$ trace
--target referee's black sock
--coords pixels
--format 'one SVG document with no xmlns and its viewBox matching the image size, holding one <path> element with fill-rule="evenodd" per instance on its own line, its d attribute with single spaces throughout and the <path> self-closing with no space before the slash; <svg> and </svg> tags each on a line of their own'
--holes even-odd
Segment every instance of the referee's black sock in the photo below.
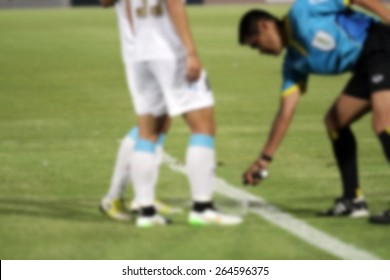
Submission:
<svg viewBox="0 0 390 280">
<path fill-rule="evenodd" d="M 390 128 L 387 130 L 386 130 L 379 134 L 379 138 L 381 142 L 385 155 L 389 163 L 390 163 Z"/>
<path fill-rule="evenodd" d="M 351 199 L 359 196 L 358 192 L 359 184 L 358 178 L 357 155 L 357 143 L 353 133 L 349 127 L 334 132 L 330 134 L 331 139 L 333 148 L 334 155 L 336 159 L 340 173 L 343 187 L 343 197 Z"/>
</svg>

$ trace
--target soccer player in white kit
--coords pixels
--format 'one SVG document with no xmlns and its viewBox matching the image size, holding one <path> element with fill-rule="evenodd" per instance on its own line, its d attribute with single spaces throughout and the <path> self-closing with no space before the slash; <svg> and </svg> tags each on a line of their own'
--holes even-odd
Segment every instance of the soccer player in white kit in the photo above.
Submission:
<svg viewBox="0 0 390 280">
<path fill-rule="evenodd" d="M 131 180 L 130 175 L 130 160 L 138 133 L 138 127 L 133 127 L 127 135 L 122 140 L 119 148 L 115 165 L 109 189 L 101 202 L 100 208 L 107 216 L 113 219 L 127 221 L 131 219 L 131 215 L 125 206 L 124 197 L 124 193 L 129 180 Z M 128 85 L 131 90 L 131 79 L 129 71 L 129 65 L 131 64 L 134 54 L 134 38 L 128 17 L 129 7 L 124 0 L 101 0 L 101 4 L 106 7 L 115 5 L 118 22 L 119 32 L 121 47 L 122 59 L 125 66 Z M 163 144 L 165 139 L 165 135 L 169 127 L 170 123 L 169 117 L 165 114 L 164 119 L 165 123 L 159 138 L 156 150 L 158 155 L 157 159 L 160 165 L 162 160 L 163 148 Z M 159 211 L 163 213 L 176 213 L 181 211 L 181 209 L 171 207 L 156 200 L 155 204 Z M 131 208 L 133 210 L 138 210 L 138 206 L 134 199 Z"/>
<path fill-rule="evenodd" d="M 131 159 L 131 168 L 130 173 L 133 181 L 136 198 L 141 207 L 141 212 L 137 219 L 137 226 L 144 227 L 167 224 L 169 221 L 158 213 L 153 203 L 155 199 L 156 174 L 159 166 L 156 161 L 156 149 L 159 135 L 162 130 L 163 118 L 167 113 L 172 116 L 182 115 L 189 127 L 191 132 L 186 158 L 186 167 L 191 189 L 193 206 L 188 220 L 191 225 L 198 225 L 217 224 L 228 225 L 239 224 L 243 220 L 239 217 L 226 215 L 216 211 L 213 205 L 213 181 L 215 165 L 214 137 L 216 128 L 213 109 L 214 102 L 212 93 L 208 85 L 206 73 L 202 70 L 202 66 L 190 30 L 183 0 L 126 0 L 131 10 L 130 20 L 134 35 L 134 56 L 128 71 L 131 83 L 133 102 L 138 121 L 139 133 Z"/>
</svg>

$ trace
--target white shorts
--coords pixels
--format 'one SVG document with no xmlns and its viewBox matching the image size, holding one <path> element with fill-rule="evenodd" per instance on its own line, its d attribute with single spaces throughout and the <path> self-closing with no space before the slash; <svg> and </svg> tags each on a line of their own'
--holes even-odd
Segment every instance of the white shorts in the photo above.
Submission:
<svg viewBox="0 0 390 280">
<path fill-rule="evenodd" d="M 126 74 L 135 109 L 137 115 L 141 115 L 150 114 L 156 116 L 160 116 L 168 113 L 171 116 L 175 116 L 195 110 L 213 106 L 215 101 L 207 80 L 207 74 L 203 70 L 199 80 L 191 83 L 186 80 L 185 75 L 186 67 L 184 60 L 163 60 L 161 61 L 135 61 L 126 65 Z"/>
</svg>

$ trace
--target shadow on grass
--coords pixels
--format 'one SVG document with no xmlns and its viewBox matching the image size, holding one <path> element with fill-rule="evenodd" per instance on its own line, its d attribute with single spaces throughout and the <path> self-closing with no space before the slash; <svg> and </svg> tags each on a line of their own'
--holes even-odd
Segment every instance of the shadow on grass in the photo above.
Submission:
<svg viewBox="0 0 390 280">
<path fill-rule="evenodd" d="M 0 197 L 0 216 L 22 216 L 54 219 L 58 219 L 98 223 L 106 222 L 119 223 L 115 221 L 107 217 L 100 211 L 99 206 L 100 200 L 95 198 L 64 198 L 60 199 L 54 198 L 18 197 L 12 196 L 14 197 Z M 165 199 L 162 201 L 170 206 L 179 207 L 183 209 L 183 213 L 187 213 L 190 207 L 189 201 L 182 199 L 176 198 L 174 199 Z M 122 222 L 122 224 L 126 224 L 128 222 Z"/>
<path fill-rule="evenodd" d="M 19 197 L 13 196 L 11 197 L 0 197 L 0 216 L 25 216 L 54 219 L 58 219 L 97 223 L 108 222 L 116 222 L 104 216 L 99 210 L 99 200 L 95 198 L 51 198 Z M 244 215 L 252 209 L 262 210 L 269 212 L 282 211 L 299 217 L 318 217 L 318 213 L 324 209 L 295 206 L 293 200 L 290 205 L 280 204 L 274 206 L 267 203 L 252 201 L 241 202 L 218 197 L 216 204 L 217 208 L 224 212 L 235 214 Z M 191 202 L 187 199 L 176 198 L 172 199 L 163 198 L 162 201 L 170 206 L 182 208 L 185 215 L 191 209 Z"/>
<path fill-rule="evenodd" d="M 75 199 L 69 198 L 58 199 L 44 198 L 39 198 L 17 197 L 0 197 L 0 216 L 25 216 L 55 219 L 73 220 L 87 222 L 99 222 L 110 221 L 101 214 L 98 208 L 98 203 L 95 199 L 79 198 Z"/>
</svg>

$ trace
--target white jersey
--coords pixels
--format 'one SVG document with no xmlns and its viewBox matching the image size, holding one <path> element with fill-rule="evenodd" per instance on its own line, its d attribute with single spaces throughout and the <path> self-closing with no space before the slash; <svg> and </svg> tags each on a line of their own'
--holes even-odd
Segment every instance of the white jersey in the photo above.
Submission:
<svg viewBox="0 0 390 280">
<path fill-rule="evenodd" d="M 133 60 L 134 54 L 134 36 L 131 28 L 126 9 L 125 0 L 118 0 L 115 6 L 117 15 L 119 29 L 119 33 L 121 46 L 122 58 L 124 63 L 129 63 Z"/>
<path fill-rule="evenodd" d="M 138 61 L 159 60 L 175 59 L 185 55 L 185 49 L 180 39 L 170 18 L 165 0 L 131 0 L 132 18 L 135 36 L 135 40 L 134 59 Z"/>
</svg>

